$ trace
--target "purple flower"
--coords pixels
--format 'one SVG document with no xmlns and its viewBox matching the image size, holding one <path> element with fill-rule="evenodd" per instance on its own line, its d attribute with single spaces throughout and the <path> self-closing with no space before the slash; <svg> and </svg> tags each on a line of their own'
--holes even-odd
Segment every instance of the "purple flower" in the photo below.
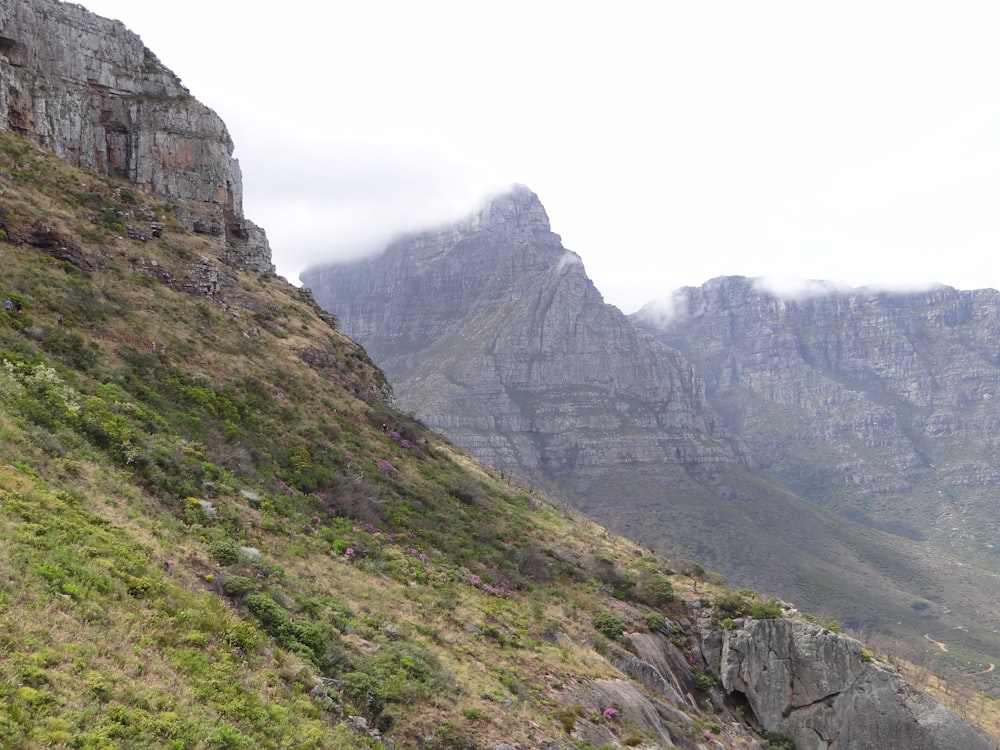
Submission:
<svg viewBox="0 0 1000 750">
<path fill-rule="evenodd" d="M 605 720 L 610 721 L 616 721 L 620 716 L 620 711 L 612 707 L 609 707 L 604 710 L 602 714 Z"/>
<path fill-rule="evenodd" d="M 696 665 L 698 661 L 697 656 L 693 654 L 688 654 L 686 658 L 688 665 L 692 666 Z"/>
<path fill-rule="evenodd" d="M 474 586 L 480 586 L 482 583 L 482 579 L 478 575 L 472 574 L 469 579 L 469 583 Z"/>
<path fill-rule="evenodd" d="M 355 551 L 352 547 L 348 547 L 345 551 L 344 554 L 348 557 L 352 557 L 355 555 Z"/>
</svg>

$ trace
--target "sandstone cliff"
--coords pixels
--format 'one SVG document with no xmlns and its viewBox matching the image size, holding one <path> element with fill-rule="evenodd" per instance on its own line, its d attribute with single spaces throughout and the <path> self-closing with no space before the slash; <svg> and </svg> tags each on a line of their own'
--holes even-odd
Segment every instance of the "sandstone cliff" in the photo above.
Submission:
<svg viewBox="0 0 1000 750">
<path fill-rule="evenodd" d="M 356 264 L 312 269 L 301 276 L 320 304 L 338 316 L 342 330 L 361 342 L 394 383 L 400 405 L 496 466 L 592 479 L 621 466 L 639 468 L 667 463 L 673 466 L 744 462 L 738 449 L 727 439 L 705 401 L 702 382 L 682 356 L 635 329 L 617 309 L 605 304 L 587 276 L 579 257 L 563 247 L 535 193 L 521 187 L 492 200 L 482 211 L 460 224 L 398 240 L 379 257 Z"/>
<path fill-rule="evenodd" d="M 871 553 L 881 549 L 881 539 L 822 512 L 762 478 L 746 464 L 742 448 L 718 427 L 721 421 L 706 402 L 704 384 L 687 359 L 638 330 L 615 308 L 605 303 L 587 276 L 579 257 L 563 247 L 535 193 L 521 187 L 490 201 L 479 213 L 452 226 L 399 239 L 376 259 L 309 270 L 302 277 L 322 306 L 338 316 L 341 329 L 364 345 L 392 382 L 399 405 L 493 465 L 553 486 L 598 520 L 650 546 L 693 558 L 741 583 L 797 598 L 802 603 L 820 607 L 831 601 L 827 587 L 817 588 L 811 570 L 821 564 L 824 582 L 839 590 L 851 586 L 852 611 L 871 612 L 887 597 L 908 603 L 914 598 L 899 581 L 872 570 Z M 911 553 L 899 551 L 905 569 Z"/>
<path fill-rule="evenodd" d="M 640 326 L 685 354 L 705 379 L 708 399 L 724 417 L 727 428 L 743 438 L 757 464 L 814 501 L 886 531 L 949 546 L 959 545 L 997 563 L 994 542 L 1000 527 L 992 504 L 1000 479 L 995 457 L 1000 441 L 1000 419 L 996 405 L 1000 390 L 1000 293 L 993 290 L 961 291 L 944 287 L 918 293 L 891 293 L 860 289 L 846 292 L 822 285 L 803 297 L 780 297 L 747 278 L 727 277 L 675 292 L 667 307 L 650 304 L 633 317 Z"/>
<path fill-rule="evenodd" d="M 15 129 L 68 160 L 102 173 L 120 168 L 124 170 L 121 174 L 129 178 L 137 185 L 153 193 L 177 200 L 183 209 L 180 215 L 191 222 L 194 229 L 209 233 L 220 240 L 229 242 L 233 260 L 242 265 L 252 268 L 260 273 L 270 273 L 270 259 L 266 252 L 266 245 L 258 246 L 253 250 L 247 245 L 239 245 L 240 231 L 254 232 L 245 229 L 239 204 L 239 181 L 235 163 L 231 158 L 231 149 L 224 128 L 218 129 L 212 123 L 222 126 L 212 114 L 189 99 L 170 74 L 161 68 L 147 51 L 142 50 L 142 73 L 132 82 L 123 71 L 129 69 L 120 56 L 123 50 L 136 50 L 137 39 L 118 25 L 89 16 L 78 7 L 49 2 L 45 0 L 13 5 L 0 1 L 0 18 L 3 28 L 0 44 L 3 54 L 0 64 L 4 85 L 4 121 L 8 127 Z M 535 315 L 529 320 L 519 317 L 528 313 L 510 313 L 511 320 L 520 324 L 521 328 L 509 335 L 510 341 L 503 344 L 494 340 L 494 350 L 508 352 L 512 362 L 508 365 L 498 358 L 494 363 L 495 367 L 502 372 L 495 376 L 497 385 L 507 388 L 512 383 L 526 390 L 530 387 L 545 388 L 554 382 L 559 383 L 558 377 L 565 375 L 564 369 L 583 368 L 587 360 L 602 354 L 604 345 L 609 341 L 618 341 L 619 349 L 613 357 L 604 352 L 607 372 L 595 373 L 591 370 L 586 383 L 587 387 L 616 399 L 618 404 L 633 407 L 633 412 L 626 411 L 624 416 L 611 414 L 603 419 L 595 419 L 591 427 L 595 429 L 605 429 L 606 420 L 616 419 L 620 420 L 635 419 L 637 432 L 653 433 L 668 426 L 683 436 L 662 438 L 667 442 L 670 449 L 661 453 L 674 459 L 674 465 L 692 469 L 708 466 L 731 467 L 735 472 L 745 468 L 739 450 L 732 447 L 715 425 L 717 420 L 706 406 L 700 383 L 679 355 L 656 345 L 645 336 L 618 324 L 621 317 L 606 309 L 606 320 L 594 319 L 595 313 L 588 308 L 592 303 L 599 302 L 599 296 L 595 297 L 592 287 L 582 275 L 573 276 L 577 261 L 562 250 L 557 237 L 549 232 L 547 221 L 537 202 L 529 198 L 521 210 L 525 199 L 524 191 L 519 192 L 508 200 L 500 199 L 489 206 L 487 210 L 467 224 L 453 230 L 450 234 L 459 238 L 451 248 L 431 248 L 432 253 L 423 260 L 428 264 L 439 253 L 447 254 L 456 250 L 467 239 L 471 247 L 479 247 L 485 254 L 471 256 L 481 262 L 502 261 L 502 253 L 492 257 L 489 252 L 503 250 L 505 245 L 494 243 L 488 235 L 492 232 L 498 237 L 514 240 L 516 246 L 524 255 L 511 264 L 516 270 L 525 262 L 540 278 L 549 281 L 548 286 L 543 284 L 537 294 L 548 300 L 548 305 L 541 307 L 536 304 L 526 304 L 526 309 Z M 637 726 L 648 728 L 650 737 L 661 747 L 672 747 L 675 739 L 686 747 L 700 746 L 700 739 L 692 738 L 694 723 L 687 709 L 699 709 L 700 700 L 692 696 L 693 687 L 690 666 L 677 646 L 663 633 L 643 633 L 631 634 L 632 654 L 620 653 L 616 650 L 611 656 L 616 668 L 621 671 L 622 679 L 583 679 L 560 686 L 561 695 L 572 696 L 582 705 L 586 704 L 592 715 L 617 700 L 627 707 Z M 130 681 L 127 677 L 120 681 L 124 691 L 115 697 L 115 704 L 104 703 L 109 710 L 101 712 L 87 711 L 84 721 L 88 722 L 87 729 L 92 727 L 91 720 L 99 713 L 107 714 L 110 722 L 115 725 L 102 735 L 106 740 L 108 736 L 122 737 L 126 730 L 154 732 L 161 738 L 166 730 L 174 736 L 175 727 L 166 725 L 156 725 L 155 730 L 139 726 L 148 723 L 142 717 L 149 717 L 147 710 L 149 703 L 141 690 L 133 696 L 127 687 Z M 295 352 L 295 365 L 301 360 L 329 379 L 349 371 L 357 389 L 371 390 L 364 386 L 376 375 L 371 372 L 366 358 L 358 356 L 351 345 L 338 341 L 337 348 L 344 347 L 350 354 L 345 358 L 355 364 L 339 364 L 334 359 L 334 352 L 312 347 L 299 348 Z M 192 291 L 172 282 L 186 273 L 183 267 L 187 265 L 187 250 L 170 247 L 164 253 L 164 257 L 170 258 L 176 265 L 165 267 L 154 260 L 140 260 L 126 271 L 135 277 L 152 279 L 153 283 L 125 284 L 126 288 L 147 290 L 155 288 L 158 293 L 169 294 L 163 290 L 169 288 L 178 291 Z M 99 283 L 87 287 L 93 280 L 85 277 L 81 284 L 73 284 L 77 292 L 82 288 L 88 291 L 81 297 L 106 296 L 101 291 L 103 285 L 115 285 L 119 274 L 127 273 L 121 268 L 116 268 L 113 274 L 106 268 L 95 267 L 91 269 L 77 259 L 69 259 L 86 271 L 94 270 L 94 276 L 105 276 Z M 133 554 L 127 543 L 120 543 L 121 537 L 114 537 L 115 550 L 109 549 L 109 559 L 123 550 L 129 551 L 129 564 L 145 566 L 135 568 L 151 576 L 133 580 L 148 582 L 154 572 L 152 554 L 143 543 L 135 548 L 144 550 L 141 554 Z M 581 716 L 577 737 L 596 743 L 620 745 L 617 741 L 617 735 L 607 728 L 607 723 L 593 722 Z M 721 728 L 721 736 L 726 738 L 733 747 L 759 747 L 759 743 L 742 724 L 734 721 L 731 726 Z M 86 92 L 91 83 L 71 74 L 78 64 L 88 77 L 94 71 L 97 81 L 112 80 L 100 77 L 111 70 L 117 70 L 114 86 L 109 86 L 108 91 Z M 93 609 L 79 615 L 63 609 L 59 615 L 70 624 L 72 631 L 65 643 L 59 642 L 64 647 L 80 636 L 83 621 L 91 622 Z M 257 302 L 247 301 L 250 309 L 266 307 L 267 303 L 259 300 L 281 300 L 283 295 L 290 293 L 280 282 L 273 282 L 270 289 L 246 294 L 249 300 L 256 294 L 262 295 Z M 47 706 L 62 705 L 67 701 L 56 700 L 47 695 L 40 698 L 45 692 L 24 686 L 17 694 L 17 701 L 31 700 L 37 706 L 43 703 Z M 845 668 L 839 661 L 844 658 L 843 649 L 832 648 L 823 654 L 823 665 L 816 665 L 817 669 L 824 668 L 835 674 L 851 669 L 850 664 Z M 165 491 L 168 486 L 170 498 L 177 493 L 170 482 L 174 479 L 163 472 L 160 476 L 164 484 L 158 488 L 145 484 L 125 494 L 138 498 Z M 169 123 L 174 115 L 189 108 L 187 122 L 201 121 L 201 126 L 207 127 L 207 133 L 196 128 L 178 131 L 172 130 Z M 159 357 L 150 357 L 146 365 L 140 365 L 144 369 L 153 370 L 152 360 L 157 360 L 155 367 L 170 368 L 177 378 L 184 378 L 183 364 L 171 363 L 162 349 Z M 73 676 L 66 672 L 52 673 L 59 675 L 52 680 L 39 668 L 32 675 L 36 685 L 69 681 L 78 676 L 82 668 L 72 670 Z M 194 561 L 198 568 L 197 580 L 208 580 L 209 576 L 204 575 L 206 560 L 201 554 L 190 555 L 186 548 L 177 568 L 182 569 Z M 223 337 L 229 336 L 228 343 L 221 351 L 241 351 L 241 336 L 245 337 L 250 334 L 245 331 L 241 334 L 230 327 L 222 332 Z M 163 110 L 143 107 L 144 97 L 149 96 L 150 87 L 159 92 L 157 80 L 165 86 L 162 93 L 155 96 L 164 96 L 169 102 L 159 101 Z M 143 331 L 161 330 L 154 327 L 163 324 L 156 313 L 157 309 L 153 306 L 141 313 Z M 281 680 L 287 681 L 288 694 L 302 690 L 301 677 L 309 672 L 296 671 L 294 678 L 287 669 Z M 29 724 L 39 720 L 38 716 L 12 702 L 10 715 L 18 714 L 18 722 Z M 199 341 L 197 358 L 208 360 L 205 351 L 212 348 L 214 354 L 218 348 L 219 338 L 213 336 Z M 231 717 L 222 712 L 214 714 L 205 713 L 213 718 L 198 729 L 221 727 L 228 730 L 231 725 L 225 722 Z M 273 716 L 281 716 L 283 737 L 294 736 L 294 732 L 285 730 L 289 714 L 298 712 L 298 704 L 290 711 L 276 705 Z M 965 728 L 953 726 L 949 723 L 944 725 L 958 737 L 967 739 L 965 747 L 979 747 Z M 231 744 L 242 736 L 234 729 L 226 732 L 219 731 L 211 740 Z M 575 355 L 569 341 L 577 337 L 589 346 L 586 357 Z M 629 437 L 639 449 L 651 451 L 652 442 L 647 434 Z M 309 695 L 321 705 L 333 703 L 335 699 L 320 690 L 315 690 Z M 45 722 L 51 729 L 62 725 L 75 726 L 59 716 L 46 715 Z M 287 416 L 294 413 L 290 410 L 277 419 L 275 425 L 280 428 L 291 424 L 294 430 L 300 426 Z M 284 310 L 300 302 L 308 302 L 308 295 L 285 297 Z M 69 116 L 47 117 L 48 112 L 70 113 L 77 105 L 81 114 L 78 122 Z M 76 530 L 83 530 L 92 522 L 81 513 L 79 518 L 74 518 L 73 525 Z M 178 585 L 175 580 L 184 578 L 178 574 L 176 579 L 167 578 L 161 585 L 170 587 L 172 594 L 179 597 Z M 58 742 L 72 738 L 69 732 L 47 734 L 47 742 Z M 29 507 L 28 502 L 36 502 L 37 498 L 46 496 L 40 487 L 36 487 L 21 507 Z M 153 396 L 149 404 L 159 401 L 160 397 L 149 388 L 141 387 L 136 390 L 136 399 L 144 398 L 138 394 L 144 391 Z M 631 370 L 619 361 L 623 356 L 631 356 L 638 365 L 637 370 Z M 232 385 L 230 371 L 226 369 L 218 385 L 220 393 L 224 386 Z M 922 736 L 901 728 L 897 736 L 920 741 Z M 138 361 L 138 352 L 129 353 L 128 346 L 116 350 L 119 356 L 123 351 L 129 361 Z M 115 524 L 96 515 L 93 524 L 103 529 Z M 271 646 L 267 650 L 252 654 L 251 662 L 258 657 L 270 659 L 273 653 Z M 86 460 L 93 461 L 95 455 L 102 449 L 96 441 L 92 450 L 87 449 Z M 551 251 L 558 251 L 560 262 L 553 265 L 544 255 Z M 311 706 L 303 714 L 312 719 L 324 709 Z M 249 385 L 245 394 L 254 398 L 251 403 L 259 403 L 255 400 L 262 395 Z M 335 444 L 340 441 L 340 430 L 330 430 L 326 433 Z M 117 690 L 116 680 L 109 680 L 108 685 L 101 688 L 109 694 Z M 527 291 L 511 287 L 510 292 L 513 299 L 532 290 L 529 286 Z M 61 509 L 62 499 L 53 495 L 51 499 L 51 509 Z M 23 273 L 21 293 L 28 287 L 25 280 L 36 275 L 28 271 Z M 90 106 L 97 102 L 101 117 L 96 124 L 92 117 L 95 110 Z M 229 660 L 229 651 L 222 651 L 222 657 L 214 662 L 217 666 Z M 157 437 L 166 440 L 176 438 L 165 428 Z M 212 394 L 216 392 L 201 385 L 196 389 L 200 395 Z M 88 252 L 81 251 L 81 257 L 91 257 L 102 251 L 90 248 Z M 261 451 L 262 460 L 273 461 L 271 454 L 280 451 Z M 280 476 L 281 471 L 273 470 L 266 472 L 249 471 L 248 476 L 257 476 L 260 472 Z M 564 300 L 564 296 L 579 302 L 581 309 L 575 309 Z M 201 454 L 195 464 L 205 471 L 206 457 Z M 287 352 L 280 346 L 273 350 L 279 361 Z M 600 462 L 589 464 L 580 461 L 580 465 L 600 471 Z M 448 284 L 439 285 L 429 284 L 431 290 L 447 291 Z M 176 153 L 175 148 L 185 155 L 178 162 L 167 156 Z M 446 319 L 455 312 L 446 308 L 439 313 L 441 319 Z M 215 639 L 203 638 L 200 646 L 211 648 Z M 394 641 L 400 634 L 395 628 L 385 628 Z M 286 321 L 280 340 L 286 341 L 290 335 Z M 199 384 L 211 383 L 210 375 L 200 374 Z M 601 408 L 603 403 L 591 397 L 590 406 L 595 409 Z M 896 734 L 888 735 L 878 734 L 873 736 L 886 737 L 888 742 L 896 742 Z M 321 431 L 317 430 L 314 434 L 319 445 L 331 445 L 318 437 Z M 268 350 L 260 349 L 258 342 L 255 346 L 259 356 L 266 357 Z M 318 680 L 317 689 L 335 681 L 322 679 Z M 294 336 L 298 335 L 308 327 L 296 324 Z M 412 336 L 419 351 L 419 331 L 413 331 Z M 295 387 L 296 377 L 282 374 L 290 379 L 287 387 Z M 293 494 L 293 488 L 285 484 L 281 493 Z M 44 606 L 44 602 L 48 597 L 35 597 L 35 603 Z M 91 683 L 90 677 L 99 673 L 90 669 L 84 676 Z M 435 720 L 440 718 L 440 700 L 435 707 Z M 86 377 L 93 378 L 94 372 L 85 373 L 81 370 L 81 382 Z M 567 325 L 575 326 L 572 337 L 564 330 Z M 256 370 L 260 365 L 248 361 L 245 366 Z M 190 675 L 186 674 L 178 676 L 177 682 L 185 682 Z M 763 706 L 768 699 L 762 690 L 759 696 Z M 199 537 L 200 541 L 196 541 L 192 535 L 192 544 L 197 545 L 206 540 L 204 536 Z M 552 675 L 546 675 L 546 683 L 557 689 L 551 679 Z M 235 725 L 245 717 L 244 712 L 240 709 Z M 38 660 L 39 664 L 45 663 L 46 668 L 52 666 L 51 660 Z M 16 479 L 15 484 L 26 486 L 27 479 Z M 494 262 L 491 267 L 503 270 L 503 263 Z M 201 507 L 213 508 L 212 503 L 202 500 Z M 367 374 L 360 379 L 357 374 L 357 369 L 365 370 Z M 242 471 L 243 458 L 233 458 Z M 267 683 L 268 690 L 273 692 L 274 682 L 270 679 Z M 319 418 L 319 409 L 313 409 L 312 419 Z M 336 392 L 339 401 L 346 400 L 343 392 Z M 54 540 L 52 549 L 61 548 L 60 541 Z M 95 544 L 104 544 L 104 538 L 99 542 L 96 533 L 93 537 Z M 110 113 L 105 120 L 103 108 L 106 104 Z M 384 441 L 385 437 L 375 430 L 376 439 Z M 25 648 L 29 650 L 34 639 L 27 639 Z M 26 439 L 18 446 L 18 450 L 30 444 Z M 93 696 L 93 684 L 89 684 L 87 695 Z M 121 445 L 116 444 L 105 447 L 116 451 Z M 129 469 L 119 465 L 122 475 L 126 475 Z M 97 336 L 107 335 L 107 330 L 102 327 Z M 248 404 L 246 410 L 248 414 L 257 410 Z M 82 46 L 78 48 L 71 42 L 75 39 L 80 41 Z M 321 390 L 326 384 L 325 380 L 317 385 L 317 390 Z M 245 497 L 256 496 L 256 492 L 246 491 Z M 564 364 L 560 358 L 566 353 L 568 364 Z M 32 537 L 37 542 L 38 534 L 28 534 L 25 538 Z M 115 134 L 126 133 L 128 137 L 119 139 Z M 549 408 L 540 399 L 538 408 Z M 231 613 L 227 610 L 227 617 L 235 616 L 236 606 Z M 851 564 L 849 560 L 840 560 L 841 564 L 847 566 Z M 71 304 L 78 308 L 83 305 L 77 300 Z M 205 689 L 199 689 L 197 695 L 204 697 Z M 150 506 L 143 504 L 143 513 L 148 512 Z M 478 235 L 483 230 L 487 235 L 485 240 Z M 678 447 L 690 445 L 689 449 L 678 451 Z M 213 217 L 220 220 L 221 224 L 212 224 Z M 507 395 L 519 393 L 511 387 Z M 39 466 L 50 466 L 50 462 L 39 462 Z M 657 380 L 665 376 L 672 379 L 662 382 Z M 7 235 L 5 241 L 18 245 Z M 930 714 L 935 710 L 928 706 L 925 713 Z M 325 596 L 330 588 L 320 587 Z M 242 647 L 239 652 L 241 656 L 248 656 Z M 167 571 L 171 568 L 172 562 L 165 562 Z M 413 588 L 412 580 L 402 584 Z M 317 736 L 315 727 L 311 727 L 313 738 Z M 922 744 L 911 744 L 910 747 L 923 748 Z M 142 410 L 129 408 L 128 413 L 138 412 Z M 52 40 L 57 37 L 61 40 L 58 46 Z M 212 482 L 206 482 L 202 487 L 206 490 Z M 242 669 L 246 672 L 248 662 L 244 661 Z M 96 669 L 108 666 L 94 663 Z M 365 726 L 364 720 L 359 720 L 357 726 Z M 637 611 L 633 619 L 638 620 L 641 614 Z M 651 408 L 653 416 L 643 414 Z M 65 424 L 57 429 L 72 429 Z M 83 476 L 77 477 L 73 476 L 83 482 L 87 481 Z M 148 301 L 149 296 L 134 298 Z M 572 413 L 567 411 L 569 421 L 572 422 Z M 108 281 L 108 275 L 114 275 L 114 281 Z M 185 352 L 183 359 L 186 366 L 188 357 Z M 252 461 L 247 450 L 245 460 Z M 51 264 L 44 264 L 52 274 Z M 372 645 L 366 642 L 362 645 L 367 649 Z M 156 148 L 166 149 L 160 152 L 158 158 Z M 156 563 L 155 571 L 160 571 L 160 564 Z M 35 574 L 23 578 L 40 578 Z M 93 401 L 103 402 L 101 398 L 94 397 Z M 163 540 L 157 538 L 156 545 L 162 544 Z M 885 747 L 894 747 L 902 745 L 886 744 Z M 100 494 L 107 491 L 106 487 L 101 487 Z M 126 127 L 125 131 L 115 130 L 119 127 Z M 8 723 L 6 727 L 10 730 L 14 724 Z M 104 127 L 110 124 L 114 125 L 110 130 Z M 54 271 L 59 275 L 63 273 L 62 269 Z M 36 299 L 42 295 L 27 295 Z M 108 355 L 102 353 L 96 356 L 102 358 Z M 42 524 L 32 524 L 42 530 Z M 66 597 L 67 607 L 72 597 Z M 23 625 L 20 619 L 14 627 Z M 730 653 L 737 653 L 738 649 L 730 649 Z M 238 687 L 242 685 L 241 679 L 236 681 Z M 761 708 L 760 715 L 765 716 L 766 712 Z M 200 261 L 204 265 L 212 266 L 206 261 Z M 179 444 L 188 442 L 177 438 Z M 155 339 L 162 341 L 161 336 L 157 334 Z M 238 452 L 229 453 L 232 459 Z M 214 271 L 209 267 L 210 279 Z M 301 320 L 309 320 L 308 313 Z M 97 339 L 92 337 L 91 344 L 96 343 Z M 257 648 L 244 641 L 249 648 Z M 588 602 L 593 600 L 588 591 Z M 68 479 L 71 485 L 77 479 Z M 156 679 L 157 683 L 170 682 Z M 112 48 L 116 49 L 113 53 L 106 51 Z M 572 385 L 563 387 L 571 391 Z M 343 717 L 338 714 L 334 722 Z M 519 412 L 511 411 L 516 418 Z M 38 504 L 39 511 L 45 502 Z M 49 351 L 54 358 L 59 355 Z M 60 451 L 68 450 L 60 445 Z M 192 528 L 192 534 L 200 533 Z M 251 632 L 259 632 L 254 626 Z M 83 652 L 78 649 L 77 658 Z M 156 430 L 163 429 L 158 423 Z M 100 351 L 100 347 L 96 346 L 94 351 Z M 511 401 L 516 403 L 516 398 L 511 397 Z M 130 424 L 123 419 L 121 424 Z M 186 117 L 178 114 L 182 121 Z M 282 441 L 272 435 L 273 440 Z M 567 676 L 560 671 L 561 678 Z M 47 434 L 46 429 L 38 432 Z M 118 65 L 125 65 L 120 71 Z M 177 418 L 179 412 L 170 418 Z M 295 435 L 297 441 L 302 435 Z M 173 639 L 159 639 L 165 642 Z M 95 84 L 99 88 L 105 84 Z M 116 109 L 120 104 L 124 109 Z M 128 299 L 127 292 L 122 297 Z M 401 491 L 405 485 L 399 484 Z M 130 241 L 122 240 L 123 245 Z M 35 280 L 34 285 L 42 283 Z M 281 408 L 285 406 L 282 398 Z M 9 467 L 13 473 L 15 467 Z M 80 97 L 78 102 L 73 97 Z M 282 611 L 281 605 L 275 604 Z M 510 674 L 517 674 L 512 669 Z M 173 704 L 173 699 L 166 701 Z M 266 285 L 260 285 L 263 290 Z M 771 637 L 765 634 L 761 637 Z M 951 745 L 941 745 L 946 748 Z"/>
<path fill-rule="evenodd" d="M 965 549 L 921 544 L 935 523 L 946 537 L 964 511 L 959 503 L 941 505 L 934 485 L 927 486 L 921 511 L 889 514 L 895 505 L 845 507 L 814 491 L 818 478 L 839 470 L 837 492 L 860 489 L 921 481 L 933 469 L 905 416 L 925 410 L 928 425 L 953 424 L 951 444 L 957 450 L 989 422 L 988 393 L 960 421 L 943 421 L 915 401 L 908 412 L 892 410 L 926 380 L 915 330 L 964 315 L 944 305 L 924 323 L 899 323 L 868 340 L 888 313 L 867 317 L 850 340 L 837 340 L 853 306 L 834 302 L 809 317 L 818 337 L 805 364 L 795 335 L 778 327 L 771 333 L 770 310 L 792 310 L 791 303 L 747 298 L 755 323 L 741 323 L 742 316 L 688 315 L 689 335 L 676 337 L 677 347 L 658 345 L 600 298 L 577 256 L 563 247 L 535 194 L 519 187 L 456 225 L 399 239 L 376 259 L 313 269 L 302 278 L 348 334 L 363 344 L 391 381 L 400 405 L 491 464 L 554 487 L 596 520 L 651 547 L 692 558 L 738 584 L 781 594 L 859 628 L 885 629 L 915 639 L 938 627 L 958 627 L 972 658 L 990 661 L 1000 644 L 989 623 L 996 612 L 994 566 L 965 565 Z M 966 383 L 952 401 L 965 401 L 990 378 L 961 379 L 961 371 L 976 372 L 968 357 L 951 365 L 952 380 Z M 805 375 L 816 362 L 838 356 L 855 368 L 816 381 Z M 988 476 L 990 441 L 961 454 Z M 933 345 L 945 353 L 990 333 L 982 329 Z M 869 393 L 860 385 L 876 382 L 875 372 L 894 373 L 892 383 Z M 872 351 L 878 366 L 863 369 L 859 351 Z M 690 303 L 693 311 L 713 310 L 711 303 Z M 791 404 L 799 396 L 811 408 L 797 411 Z M 990 516 L 981 525 L 984 536 L 997 520 Z M 840 519 L 822 509 L 822 504 L 841 511 Z"/>
<path fill-rule="evenodd" d="M 220 118 L 197 100 L 136 36 L 119 22 L 98 17 L 78 5 L 50 0 L 0 0 L 0 127 L 17 132 L 75 166 L 104 175 L 119 176 L 146 191 L 172 199 L 177 216 L 189 229 L 218 238 L 230 262 L 266 275 L 274 273 L 265 232 L 243 216 L 241 174 L 230 135 Z"/>
</svg>

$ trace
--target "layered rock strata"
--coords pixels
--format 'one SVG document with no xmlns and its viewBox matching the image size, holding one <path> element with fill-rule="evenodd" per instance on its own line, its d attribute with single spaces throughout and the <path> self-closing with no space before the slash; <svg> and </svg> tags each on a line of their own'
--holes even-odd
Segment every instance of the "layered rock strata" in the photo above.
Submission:
<svg viewBox="0 0 1000 750">
<path fill-rule="evenodd" d="M 1000 293 L 994 290 L 960 291 L 945 286 L 921 292 L 897 293 L 866 289 L 844 290 L 817 284 L 807 295 L 780 295 L 745 277 L 726 277 L 674 292 L 667 304 L 650 304 L 633 317 L 637 324 L 690 359 L 705 380 L 707 396 L 731 431 L 741 436 L 757 464 L 814 501 L 881 529 L 905 536 L 967 546 L 989 555 L 999 528 L 992 507 L 1000 476 L 995 457 L 1000 444 Z"/>
<path fill-rule="evenodd" d="M 104 175 L 120 176 L 146 191 L 172 199 L 179 219 L 190 229 L 219 239 L 230 262 L 262 274 L 274 274 L 270 250 L 264 231 L 243 216 L 242 177 L 227 127 L 214 112 L 197 101 L 173 74 L 123 24 L 96 16 L 78 5 L 50 0 L 0 0 L 0 126 L 18 133 L 73 165 Z"/>
<path fill-rule="evenodd" d="M 586 481 L 613 469 L 743 462 L 742 456 L 724 434 L 706 403 L 702 381 L 683 357 L 639 331 L 615 308 L 605 303 L 585 273 L 580 257 L 563 247 L 535 193 L 517 186 L 462 223 L 398 240 L 379 257 L 346 266 L 327 266 L 308 271 L 301 276 L 320 304 L 338 316 L 342 330 L 362 343 L 392 381 L 401 406 L 495 466 Z"/>
</svg>

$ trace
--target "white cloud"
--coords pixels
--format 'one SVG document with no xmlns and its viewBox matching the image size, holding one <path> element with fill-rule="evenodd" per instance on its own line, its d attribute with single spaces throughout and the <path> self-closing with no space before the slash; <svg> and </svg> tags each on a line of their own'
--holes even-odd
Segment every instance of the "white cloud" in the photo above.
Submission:
<svg viewBox="0 0 1000 750">
<path fill-rule="evenodd" d="M 259 11 L 235 0 L 90 0 L 88 8 L 123 19 L 230 126 L 244 173 L 247 214 L 269 233 L 279 272 L 292 277 L 305 262 L 358 252 L 405 228 L 416 229 L 466 215 L 483 192 L 518 181 L 538 193 L 566 247 L 579 254 L 604 297 L 628 312 L 674 288 L 729 274 L 825 278 L 854 284 L 929 283 L 1000 286 L 996 249 L 1000 159 L 1000 119 L 993 105 L 1000 50 L 993 37 L 1000 10 L 984 2 L 926 6 L 848 2 L 827 6 L 794 2 L 698 4 L 627 2 L 610 7 L 514 1 L 498 6 L 442 0 L 325 4 L 286 0 L 279 13 Z"/>
</svg>

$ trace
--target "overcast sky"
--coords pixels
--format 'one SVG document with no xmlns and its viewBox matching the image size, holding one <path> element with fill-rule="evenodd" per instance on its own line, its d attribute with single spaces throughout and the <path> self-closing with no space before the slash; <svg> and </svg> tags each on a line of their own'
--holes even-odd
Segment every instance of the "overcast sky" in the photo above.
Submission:
<svg viewBox="0 0 1000 750">
<path fill-rule="evenodd" d="M 245 213 L 268 232 L 279 273 L 292 281 L 307 266 L 373 251 L 400 231 L 421 229 L 466 216 L 489 194 L 519 181 L 537 192 L 565 246 L 578 253 L 604 298 L 628 313 L 675 288 L 723 275 L 797 277 L 894 286 L 939 282 L 962 288 L 1000 287 L 1000 6 L 993 3 L 813 2 L 619 2 L 364 0 L 319 3 L 309 0 L 256 3 L 239 0 L 81 0 L 91 11 L 124 21 L 197 97 L 226 120 L 244 173 Z"/>
</svg>

